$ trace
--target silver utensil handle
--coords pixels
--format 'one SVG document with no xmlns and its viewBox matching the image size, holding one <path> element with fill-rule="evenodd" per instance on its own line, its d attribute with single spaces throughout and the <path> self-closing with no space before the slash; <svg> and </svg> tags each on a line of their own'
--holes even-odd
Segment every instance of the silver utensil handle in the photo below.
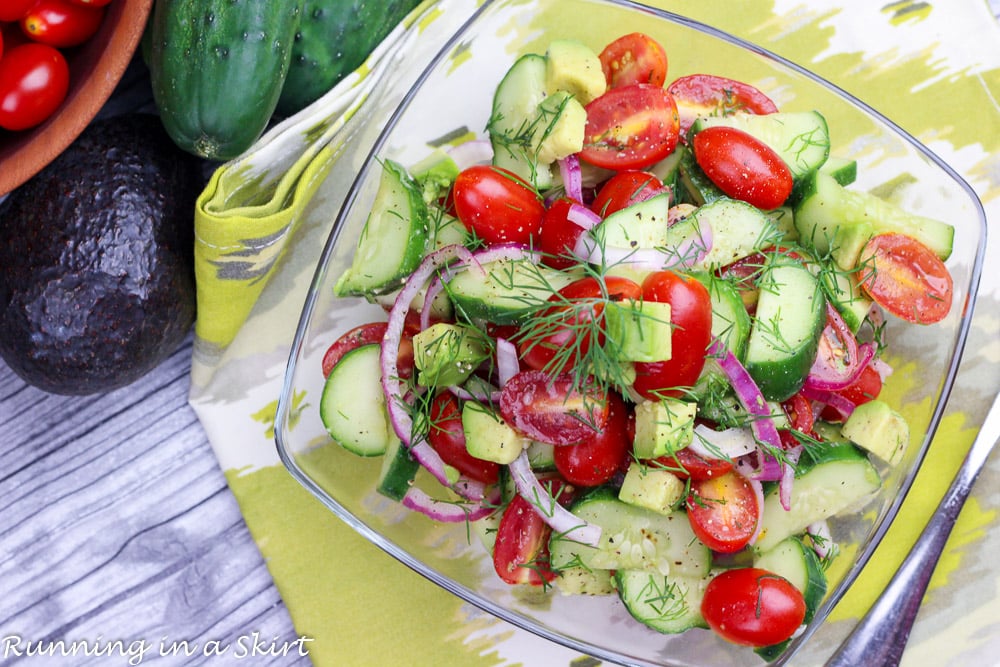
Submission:
<svg viewBox="0 0 1000 667">
<path fill-rule="evenodd" d="M 869 667 L 891 667 L 899 664 L 912 627 L 933 572 L 966 499 L 1000 434 L 1000 396 L 996 396 L 976 439 L 934 514 L 885 590 L 851 634 L 827 662 L 825 667 L 855 667 L 860 664 Z"/>
</svg>

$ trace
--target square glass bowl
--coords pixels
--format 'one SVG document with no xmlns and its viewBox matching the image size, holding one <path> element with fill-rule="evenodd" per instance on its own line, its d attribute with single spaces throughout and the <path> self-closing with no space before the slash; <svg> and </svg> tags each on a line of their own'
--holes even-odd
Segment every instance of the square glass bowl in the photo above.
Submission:
<svg viewBox="0 0 1000 667">
<path fill-rule="evenodd" d="M 851 189 L 877 190 L 909 211 L 950 222 L 956 228 L 954 252 L 947 263 L 954 280 L 954 306 L 944 321 L 925 328 L 892 320 L 887 324 L 888 360 L 895 368 L 883 395 L 910 421 L 911 442 L 902 464 L 883 472 L 884 487 L 864 509 L 830 522 L 842 552 L 829 572 L 829 592 L 812 623 L 774 664 L 784 664 L 815 630 L 859 573 L 896 513 L 938 425 L 955 376 L 968 330 L 984 254 L 986 226 L 983 208 L 973 191 L 953 170 L 906 133 L 860 101 L 801 68 L 740 39 L 677 15 L 628 2 L 612 0 L 486 0 L 449 40 L 409 91 L 386 97 L 366 118 L 370 124 L 388 120 L 367 157 L 344 155 L 341 160 L 363 161 L 324 248 L 296 333 L 279 403 L 275 434 L 279 453 L 292 475 L 349 525 L 395 558 L 466 601 L 534 633 L 596 657 L 621 664 L 685 666 L 764 664 L 751 650 L 729 644 L 705 629 L 662 636 L 631 618 L 616 596 L 587 597 L 525 591 L 502 583 L 494 572 L 489 554 L 465 525 L 438 524 L 377 494 L 374 487 L 381 461 L 352 455 L 331 440 L 318 417 L 318 404 L 324 382 L 321 366 L 322 354 L 336 338 L 358 324 L 386 319 L 384 310 L 363 300 L 334 297 L 333 284 L 350 264 L 381 175 L 380 160 L 388 158 L 409 166 L 426 157 L 441 139 L 467 130 L 483 137 L 496 85 L 519 54 L 542 53 L 553 38 L 579 39 L 598 52 L 616 36 L 635 31 L 648 33 L 667 47 L 671 80 L 689 73 L 711 73 L 749 82 L 770 96 L 783 111 L 819 110 L 829 122 L 833 155 L 858 160 L 858 178 Z"/>
</svg>

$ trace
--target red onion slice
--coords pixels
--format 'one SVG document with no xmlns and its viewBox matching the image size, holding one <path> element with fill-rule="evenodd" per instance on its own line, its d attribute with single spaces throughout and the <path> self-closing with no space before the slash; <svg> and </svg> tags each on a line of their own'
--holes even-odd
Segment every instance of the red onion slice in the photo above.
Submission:
<svg viewBox="0 0 1000 667">
<path fill-rule="evenodd" d="M 874 356 L 875 350 L 874 346 L 867 343 L 859 346 L 854 335 L 834 306 L 827 303 L 827 322 L 820 340 L 820 347 L 805 383 L 811 388 L 830 391 L 837 391 L 845 388 L 854 382 Z"/>
<path fill-rule="evenodd" d="M 500 500 L 499 490 L 495 489 L 490 497 L 481 502 L 475 503 L 455 502 L 435 499 L 419 488 L 411 487 L 402 498 L 402 504 L 409 509 L 419 512 L 436 521 L 453 523 L 478 520 L 490 515 L 495 511 Z"/>
<path fill-rule="evenodd" d="M 803 397 L 813 401 L 827 405 L 835 409 L 843 420 L 848 419 L 857 406 L 851 400 L 835 392 L 817 389 L 805 385 L 800 391 Z"/>
<path fill-rule="evenodd" d="M 567 213 L 567 219 L 585 231 L 591 229 L 602 222 L 602 218 L 595 212 L 579 203 L 571 204 Z"/>
<path fill-rule="evenodd" d="M 491 143 L 485 139 L 477 139 L 464 142 L 453 147 L 448 150 L 448 155 L 454 160 L 460 171 L 475 165 L 491 163 L 494 153 Z"/>
<path fill-rule="evenodd" d="M 537 479 L 531 468 L 526 451 L 522 451 L 518 458 L 508 466 L 519 495 L 529 502 L 546 524 L 550 526 L 554 532 L 571 540 L 593 547 L 598 547 L 602 531 L 600 526 L 585 521 L 560 505 Z"/>
<path fill-rule="evenodd" d="M 757 451 L 757 445 L 751 430 L 744 428 L 729 428 L 718 432 L 705 424 L 699 424 L 694 427 L 694 438 L 689 445 L 690 450 L 707 459 L 721 459 L 734 460 L 747 454 Z"/>
<path fill-rule="evenodd" d="M 496 340 L 498 375 L 499 382 L 501 387 L 505 385 L 510 379 L 520 371 L 516 346 L 512 343 L 504 338 L 498 337 Z"/>
<path fill-rule="evenodd" d="M 802 452 L 802 446 L 797 446 L 786 451 L 785 455 L 786 461 L 782 462 L 781 467 L 782 472 L 779 482 L 779 500 L 782 507 L 785 511 L 790 511 L 791 507 L 791 497 L 795 473 L 795 469 Z"/>
<path fill-rule="evenodd" d="M 566 195 L 570 198 L 577 202 L 583 202 L 582 178 L 582 174 L 579 161 L 576 155 L 571 155 L 557 161 L 561 178 Z"/>
<path fill-rule="evenodd" d="M 715 358 L 720 367 L 730 381 L 738 400 L 751 416 L 750 426 L 758 441 L 774 448 L 781 448 L 781 441 L 768 404 L 760 390 L 746 369 L 732 353 L 716 338 L 709 347 L 708 354 Z"/>
</svg>

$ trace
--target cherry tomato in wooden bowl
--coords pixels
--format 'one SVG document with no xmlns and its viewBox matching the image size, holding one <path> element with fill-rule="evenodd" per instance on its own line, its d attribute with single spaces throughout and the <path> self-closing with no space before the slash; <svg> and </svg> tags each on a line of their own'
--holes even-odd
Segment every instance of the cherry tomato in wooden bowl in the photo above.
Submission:
<svg viewBox="0 0 1000 667">
<path fill-rule="evenodd" d="M 50 117 L 63 101 L 69 88 L 69 68 L 65 58 L 60 51 L 48 45 L 29 43 L 12 48 L 0 61 L 0 127 L 9 130 L 24 130 L 38 125 Z"/>
</svg>

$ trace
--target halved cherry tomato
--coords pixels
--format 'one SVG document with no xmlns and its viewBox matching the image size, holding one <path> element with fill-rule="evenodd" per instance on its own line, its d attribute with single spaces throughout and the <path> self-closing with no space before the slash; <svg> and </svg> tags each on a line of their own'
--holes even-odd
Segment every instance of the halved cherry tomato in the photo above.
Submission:
<svg viewBox="0 0 1000 667">
<path fill-rule="evenodd" d="M 811 403 L 801 393 L 797 393 L 781 405 L 789 421 L 792 430 L 780 430 L 779 434 L 782 444 L 786 448 L 791 448 L 801 444 L 792 431 L 809 436 L 813 433 L 814 417 Z"/>
<path fill-rule="evenodd" d="M 721 553 L 732 553 L 744 549 L 757 528 L 759 510 L 757 497 L 748 480 L 733 470 L 721 475 L 702 480 L 692 480 L 686 503 L 688 518 L 695 535 L 712 550 Z"/>
<path fill-rule="evenodd" d="M 625 171 L 617 174 L 602 185 L 590 208 L 603 218 L 612 214 L 663 190 L 663 184 L 655 175 L 640 171 Z"/>
<path fill-rule="evenodd" d="M 593 344 L 604 344 L 602 316 L 605 302 L 610 300 L 620 302 L 639 299 L 643 296 L 641 287 L 631 279 L 615 276 L 607 276 L 600 280 L 589 275 L 571 283 L 547 300 L 555 304 L 535 319 L 528 329 L 523 330 L 519 336 L 521 359 L 530 367 L 539 370 L 567 371 L 574 367 L 577 361 L 585 356 Z M 592 339 L 595 332 L 598 340 Z"/>
<path fill-rule="evenodd" d="M 18 21 L 25 15 L 35 2 L 35 0 L 3 0 L 0 4 L 0 22 L 14 22 Z"/>
<path fill-rule="evenodd" d="M 452 190 L 456 215 L 466 228 L 488 244 L 513 243 L 528 244 L 539 234 L 545 210 L 536 192 L 515 174 L 502 168 L 485 165 L 475 165 L 462 171 L 455 180 Z"/>
<path fill-rule="evenodd" d="M 91 38 L 98 30 L 102 22 L 105 10 L 101 7 L 86 6 L 72 3 L 67 0 L 37 0 L 20 20 L 21 28 L 32 40 L 58 48 L 67 48 L 81 44 Z"/>
<path fill-rule="evenodd" d="M 108 5 L 112 0 L 69 0 L 71 3 L 79 5 L 89 7 L 102 7 Z"/>
<path fill-rule="evenodd" d="M 881 391 L 883 384 L 882 376 L 869 364 L 862 371 L 856 380 L 849 386 L 835 393 L 845 398 L 855 405 L 863 404 L 877 398 Z M 839 411 L 831 407 L 825 407 L 821 415 L 824 420 L 836 422 L 842 421 L 843 417 Z"/>
<path fill-rule="evenodd" d="M 661 87 L 666 79 L 668 64 L 667 56 L 662 46 L 651 37 L 643 33 L 636 32 L 621 36 L 606 46 L 599 55 L 605 77 L 609 88 L 619 87 L 639 83 L 643 83 Z"/>
<path fill-rule="evenodd" d="M 777 112 L 778 108 L 772 100 L 756 88 L 748 84 L 724 77 L 705 74 L 694 74 L 679 78 L 666 87 L 676 102 L 680 118 L 681 137 L 686 137 L 688 130 L 697 117 L 728 115 L 738 112 L 762 115 Z"/>
<path fill-rule="evenodd" d="M 697 280 L 668 271 L 661 271 L 649 275 L 643 282 L 642 293 L 645 300 L 670 304 L 672 331 L 671 343 L 672 355 L 670 360 L 659 362 L 639 362 L 635 364 L 636 378 L 632 386 L 645 398 L 653 399 L 682 395 L 681 387 L 689 387 L 695 383 L 704 367 L 706 350 L 711 342 L 711 328 L 712 316 L 711 301 L 707 289 Z"/>
<path fill-rule="evenodd" d="M 733 463 L 725 459 L 706 458 L 685 447 L 671 455 L 659 457 L 653 460 L 650 465 L 667 469 L 682 480 L 690 479 L 694 481 L 702 481 L 725 474 L 733 469 Z"/>
<path fill-rule="evenodd" d="M 500 411 L 504 420 L 523 435 L 538 441 L 559 446 L 579 444 L 593 437 L 607 426 L 610 403 L 606 393 L 590 383 L 581 388 L 576 387 L 576 380 L 572 375 L 565 373 L 552 377 L 543 371 L 529 370 L 516 373 L 502 388 L 500 396 Z"/>
<path fill-rule="evenodd" d="M 381 322 L 362 324 L 350 330 L 337 339 L 325 352 L 321 362 L 322 372 L 325 378 L 347 352 L 366 344 L 381 343 L 387 327 L 387 323 Z M 412 377 L 414 369 L 414 353 L 412 339 L 405 335 L 401 338 L 398 356 L 398 370 L 400 377 L 404 379 Z"/>
<path fill-rule="evenodd" d="M 803 623 L 806 611 L 805 601 L 800 591 L 786 579 L 766 570 L 755 568 L 741 568 L 723 571 L 709 582 L 705 591 L 701 607 L 702 615 L 710 627 L 725 639 L 736 644 L 760 647 L 777 644 L 789 638 Z"/>
<path fill-rule="evenodd" d="M 760 209 L 770 210 L 781 206 L 791 193 L 793 182 L 790 170 L 780 156 L 771 148 L 750 134 L 736 128 L 721 126 L 713 126 L 696 133 L 692 141 L 696 161 L 711 181 L 730 197 L 747 202 Z"/>
<path fill-rule="evenodd" d="M 64 56 L 56 49 L 45 44 L 27 43 L 9 49 L 0 62 L 0 127 L 10 130 L 21 130 L 36 126 L 45 121 L 62 103 L 66 96 L 69 85 L 69 68 Z"/>
<path fill-rule="evenodd" d="M 466 448 L 466 441 L 461 416 L 462 410 L 459 400 L 448 391 L 443 391 L 433 398 L 429 412 L 430 422 L 428 434 L 428 441 L 445 463 L 453 467 L 468 478 L 488 484 L 495 484 L 498 480 L 500 465 L 494 462 L 473 457 Z"/>
<path fill-rule="evenodd" d="M 532 505 L 518 494 L 511 501 L 501 517 L 493 550 L 493 564 L 498 575 L 505 583 L 539 585 L 551 581 L 556 576 L 549 566 L 548 542 L 552 531 Z M 561 505 L 567 505 L 572 499 L 573 488 L 554 477 L 542 482 Z"/>
<path fill-rule="evenodd" d="M 608 398 L 609 403 L 607 424 L 600 432 L 589 439 L 575 445 L 554 447 L 554 461 L 556 468 L 566 480 L 576 485 L 590 487 L 606 483 L 618 472 L 627 469 L 630 458 L 631 444 L 632 440 L 628 434 L 629 409 L 623 399 L 615 392 L 610 392 Z"/>
<path fill-rule="evenodd" d="M 572 199 L 566 198 L 560 198 L 551 204 L 545 213 L 542 224 L 539 239 L 539 248 L 543 254 L 541 262 L 554 268 L 564 269 L 578 264 L 578 260 L 573 258 L 573 250 L 578 239 L 584 230 L 578 225 L 568 219 L 569 210 L 574 203 Z"/>
<path fill-rule="evenodd" d="M 645 84 L 634 84 L 611 89 L 586 105 L 587 119 L 583 148 L 578 157 L 593 165 L 611 170 L 644 169 L 669 155 L 675 149 L 679 135 L 679 122 L 676 107 L 672 98 L 662 87 Z"/>
<path fill-rule="evenodd" d="M 953 297 L 953 282 L 949 271 L 935 253 L 917 239 L 898 233 L 887 233 L 874 235 L 863 248 L 859 262 L 861 269 L 858 278 L 862 289 L 877 303 L 895 316 L 912 323 L 929 324 L 942 320 L 949 313 Z"/>
</svg>

